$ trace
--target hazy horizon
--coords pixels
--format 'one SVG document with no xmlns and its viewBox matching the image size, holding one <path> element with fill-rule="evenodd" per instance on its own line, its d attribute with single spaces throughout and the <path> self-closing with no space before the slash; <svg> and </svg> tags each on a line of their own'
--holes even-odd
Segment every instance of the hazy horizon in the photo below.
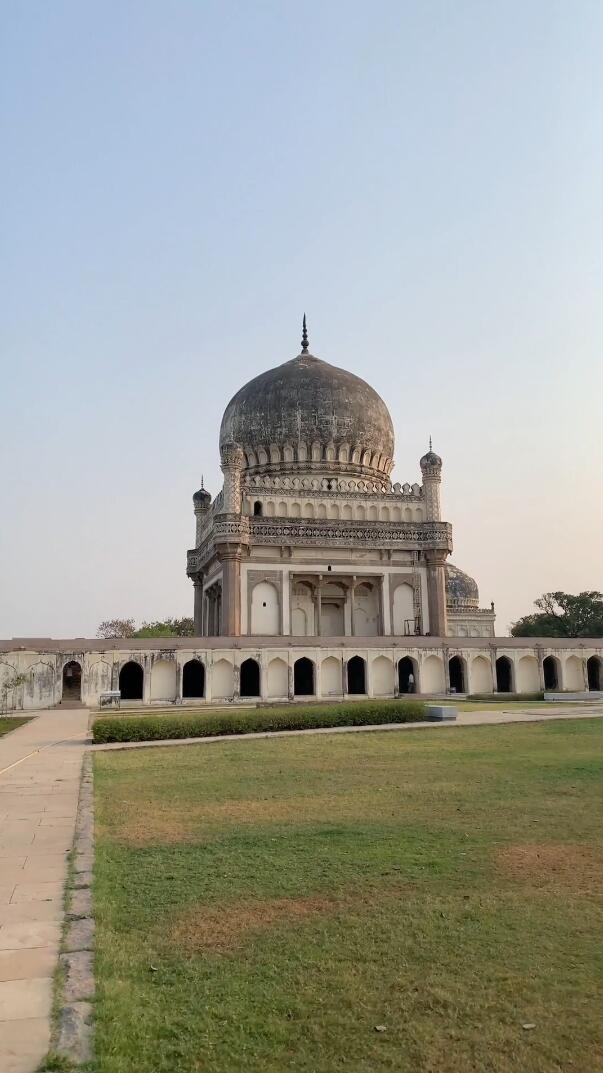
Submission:
<svg viewBox="0 0 603 1073">
<path fill-rule="evenodd" d="M 297 355 L 304 309 L 313 353 L 366 379 L 387 401 L 397 434 L 393 481 L 420 481 L 419 461 L 430 437 L 443 460 L 442 515 L 453 524 L 454 563 L 477 579 L 483 608 L 495 600 L 499 635 L 545 591 L 603 589 L 601 488 L 603 125 L 602 73 L 603 8 L 593 2 L 409 3 L 281 5 L 275 2 L 78 4 L 61 1 L 6 7 L 0 17 L 0 127 L 4 152 L 1 201 L 2 523 L 0 541 L 0 636 L 94 636 L 100 620 L 116 617 L 151 619 L 192 614 L 193 590 L 184 568 L 195 533 L 191 499 L 202 475 L 213 496 L 221 486 L 217 436 L 225 404 L 246 380 Z"/>
</svg>

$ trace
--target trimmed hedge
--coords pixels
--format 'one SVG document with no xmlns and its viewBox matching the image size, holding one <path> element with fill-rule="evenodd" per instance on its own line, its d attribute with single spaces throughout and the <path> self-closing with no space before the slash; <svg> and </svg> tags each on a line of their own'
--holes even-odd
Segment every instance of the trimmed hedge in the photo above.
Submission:
<svg viewBox="0 0 603 1073">
<path fill-rule="evenodd" d="M 466 699 L 470 701 L 482 701 L 490 703 L 506 703 L 520 701 L 542 701 L 544 697 L 543 692 L 537 692 L 533 693 L 528 692 L 524 693 L 479 693 L 467 695 Z"/>
<path fill-rule="evenodd" d="M 424 720 L 426 716 L 426 704 L 421 701 L 405 701 L 343 703 L 335 705 L 290 706 L 281 708 L 260 709 L 244 712 L 231 711 L 185 715 L 102 717 L 94 722 L 92 730 L 94 743 L 125 742 L 159 740 L 319 728 L 413 722 Z"/>
</svg>

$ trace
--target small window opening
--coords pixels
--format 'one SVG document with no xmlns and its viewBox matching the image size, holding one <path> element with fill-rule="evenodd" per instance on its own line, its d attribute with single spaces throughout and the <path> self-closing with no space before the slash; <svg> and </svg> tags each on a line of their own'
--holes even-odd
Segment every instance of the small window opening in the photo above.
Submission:
<svg viewBox="0 0 603 1073">
<path fill-rule="evenodd" d="M 268 605 L 267 604 L 265 600 L 262 604 L 262 605 L 264 608 Z"/>
<path fill-rule="evenodd" d="M 254 501 L 254 508 L 253 510 L 254 516 L 261 516 L 262 514 L 262 504 L 260 501 L 256 501 L 255 503 Z"/>
</svg>

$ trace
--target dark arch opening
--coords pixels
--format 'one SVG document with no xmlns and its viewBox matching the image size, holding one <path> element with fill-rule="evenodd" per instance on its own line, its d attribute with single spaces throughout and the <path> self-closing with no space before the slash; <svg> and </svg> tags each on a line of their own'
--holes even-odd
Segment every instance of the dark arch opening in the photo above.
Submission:
<svg viewBox="0 0 603 1073">
<path fill-rule="evenodd" d="M 310 659 L 303 657 L 295 661 L 294 668 L 294 696 L 309 696 L 314 695 L 314 665 Z"/>
<path fill-rule="evenodd" d="M 204 697 L 205 687 L 205 669 L 203 664 L 200 660 L 193 658 L 183 665 L 182 694 L 183 698 L 200 698 Z"/>
<path fill-rule="evenodd" d="M 76 661 L 70 661 L 63 667 L 62 686 L 62 698 L 65 700 L 70 700 L 74 701 L 81 700 L 81 681 L 82 669 L 80 663 Z"/>
<path fill-rule="evenodd" d="M 499 656 L 496 661 L 496 692 L 509 693 L 513 691 L 512 678 L 512 667 L 510 659 L 505 656 Z"/>
<path fill-rule="evenodd" d="M 601 665 L 600 657 L 592 655 L 587 661 L 587 671 L 588 687 L 589 691 L 600 691 L 602 686 Z"/>
<path fill-rule="evenodd" d="M 143 697 L 143 683 L 144 675 L 142 667 L 137 662 L 129 661 L 121 668 L 119 676 L 119 687 L 122 700 L 141 700 Z"/>
<path fill-rule="evenodd" d="M 558 666 L 556 658 L 552 656 L 547 656 L 543 661 L 544 683 L 545 690 L 557 690 L 559 687 L 559 681 Z"/>
<path fill-rule="evenodd" d="M 398 687 L 400 693 L 412 693 L 417 691 L 417 684 L 414 661 L 409 657 L 403 657 L 398 664 Z"/>
<path fill-rule="evenodd" d="M 366 694 L 366 673 L 365 662 L 363 658 L 359 656 L 354 656 L 348 661 L 346 670 L 347 672 L 347 694 Z"/>
<path fill-rule="evenodd" d="M 255 501 L 253 510 L 254 516 L 262 516 L 262 501 Z"/>
<path fill-rule="evenodd" d="M 462 658 L 455 655 L 449 659 L 449 669 L 450 691 L 457 693 L 465 693 L 466 689 L 464 665 Z"/>
<path fill-rule="evenodd" d="M 260 697 L 260 670 L 259 665 L 256 660 L 249 658 L 244 661 L 240 667 L 240 697 Z"/>
</svg>

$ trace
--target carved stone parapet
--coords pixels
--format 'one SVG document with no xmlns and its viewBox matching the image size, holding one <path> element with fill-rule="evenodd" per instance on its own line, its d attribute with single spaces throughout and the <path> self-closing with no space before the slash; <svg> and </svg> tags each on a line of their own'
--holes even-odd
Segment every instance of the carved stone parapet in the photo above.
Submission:
<svg viewBox="0 0 603 1073">
<path fill-rule="evenodd" d="M 385 547 L 400 546 L 412 548 L 418 544 L 422 550 L 439 550 L 443 557 L 443 562 L 452 549 L 452 526 L 447 522 L 404 524 L 388 522 L 369 524 L 355 524 L 349 521 L 313 520 L 307 522 L 296 520 L 275 522 L 257 517 L 243 519 L 249 526 L 248 532 L 253 543 L 268 544 L 290 543 L 322 545 L 325 541 L 335 546 L 366 544 L 372 547 Z"/>
</svg>

